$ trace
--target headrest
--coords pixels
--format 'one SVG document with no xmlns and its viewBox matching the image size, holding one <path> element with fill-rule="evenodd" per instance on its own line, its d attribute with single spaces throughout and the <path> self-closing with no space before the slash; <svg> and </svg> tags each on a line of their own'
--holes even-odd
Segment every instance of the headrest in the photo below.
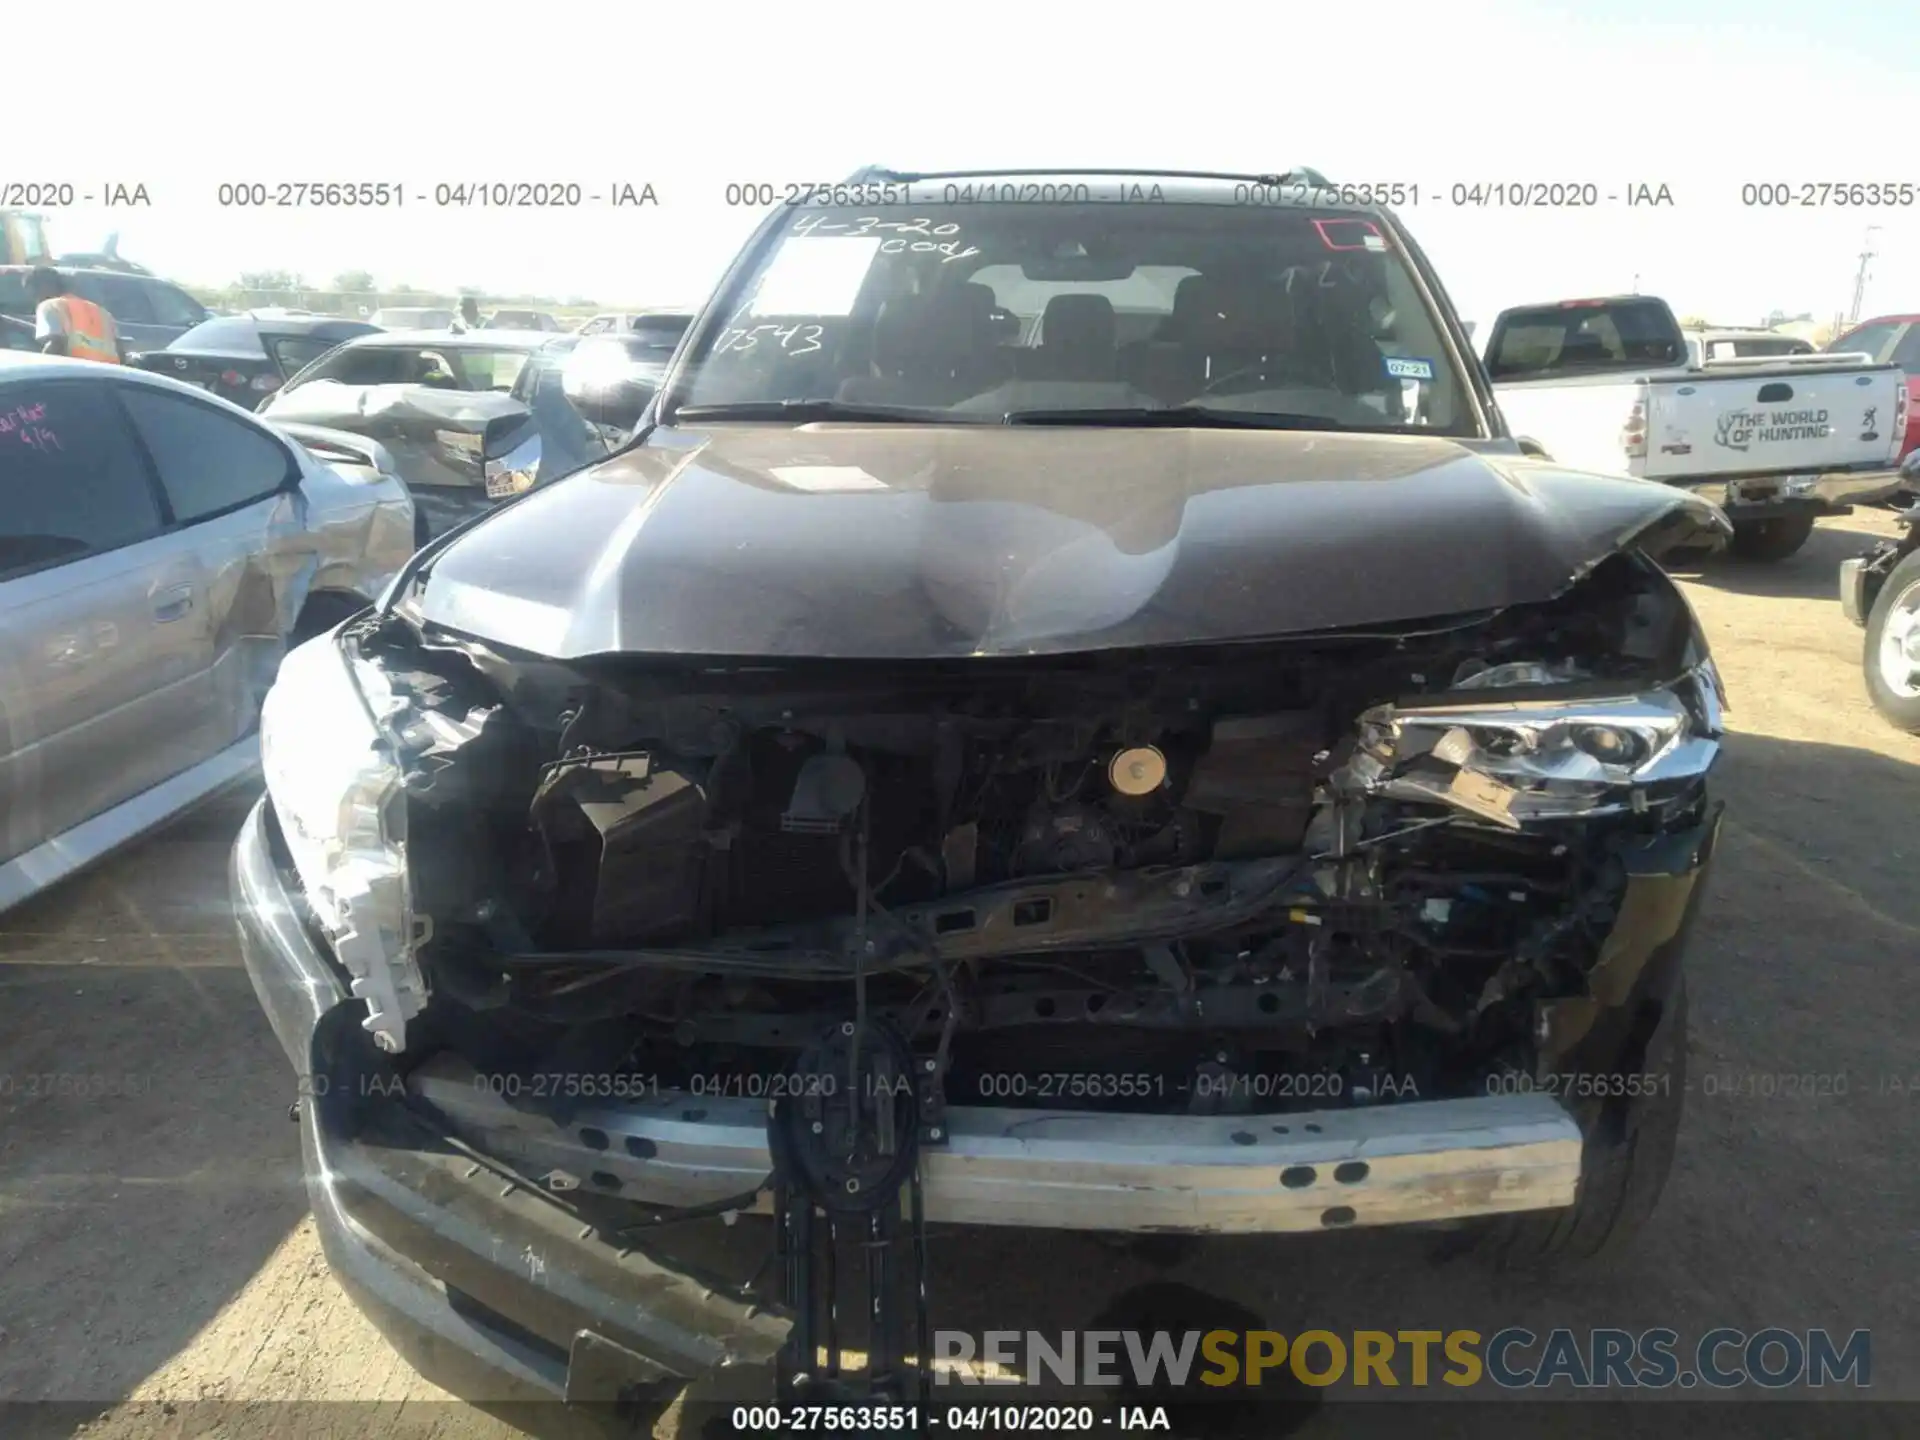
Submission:
<svg viewBox="0 0 1920 1440">
<path fill-rule="evenodd" d="M 1046 305 L 1041 322 L 1042 345 L 1050 350 L 1094 351 L 1113 348 L 1116 341 L 1116 320 L 1111 302 L 1105 296 L 1090 294 L 1064 294 L 1052 298 Z"/>
<path fill-rule="evenodd" d="M 1196 341 L 1217 328 L 1224 315 L 1223 291 L 1217 281 L 1205 275 L 1191 275 L 1183 278 L 1176 287 L 1170 318 L 1166 330 L 1166 337 L 1186 341 Z"/>
</svg>

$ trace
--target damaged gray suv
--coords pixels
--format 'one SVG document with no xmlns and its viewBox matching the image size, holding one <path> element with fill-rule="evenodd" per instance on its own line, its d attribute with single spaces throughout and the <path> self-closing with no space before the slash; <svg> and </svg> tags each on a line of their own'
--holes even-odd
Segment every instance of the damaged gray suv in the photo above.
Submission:
<svg viewBox="0 0 1920 1440">
<path fill-rule="evenodd" d="M 734 1374 L 791 1394 L 913 1397 L 942 1295 L 924 1284 L 929 1225 L 1209 1234 L 1445 1225 L 1503 1262 L 1603 1254 L 1651 1213 L 1671 1162 L 1684 1089 L 1683 947 L 1715 845 L 1723 694 L 1703 633 L 1656 555 L 1729 533 L 1715 507 L 1666 486 L 1557 468 L 1509 436 L 1458 319 L 1421 252 L 1391 213 L 1347 203 L 1317 175 L 864 173 L 771 214 L 688 332 L 623 451 L 434 541 L 371 610 L 289 655 L 264 712 L 267 791 L 234 850 L 233 890 L 253 982 L 299 1077 L 307 1185 L 328 1258 L 345 1287 L 418 1367 L 462 1394 L 670 1398 L 693 1380 Z M 722 1283 L 667 1244 L 705 1227 L 773 1262 Z M 835 1315 L 867 1319 L 862 1370 L 837 1365 Z M 852 1240 L 867 1248 L 861 1304 L 833 1304 Z"/>
</svg>

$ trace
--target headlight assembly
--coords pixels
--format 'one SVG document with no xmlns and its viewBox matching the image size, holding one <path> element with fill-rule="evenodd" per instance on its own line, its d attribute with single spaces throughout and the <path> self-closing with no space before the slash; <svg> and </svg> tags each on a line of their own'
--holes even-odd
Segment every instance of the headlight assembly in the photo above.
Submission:
<svg viewBox="0 0 1920 1440">
<path fill-rule="evenodd" d="M 377 666 L 349 655 L 332 633 L 291 650 L 263 704 L 260 735 L 263 771 L 274 812 L 307 896 L 370 1014 L 363 1024 L 383 1050 L 397 1053 L 404 1047 L 406 1022 L 425 1004 L 425 986 L 414 956 L 425 935 L 416 933 L 406 861 L 405 804 L 401 773 L 389 747 L 383 725 L 402 705 Z"/>
<path fill-rule="evenodd" d="M 1375 707 L 1360 718 L 1360 743 L 1348 770 L 1363 790 L 1390 798 L 1448 804 L 1512 829 L 1529 819 L 1573 818 L 1641 808 L 1703 776 L 1719 755 L 1724 694 L 1711 661 L 1705 661 L 1674 684 L 1629 697 Z"/>
</svg>

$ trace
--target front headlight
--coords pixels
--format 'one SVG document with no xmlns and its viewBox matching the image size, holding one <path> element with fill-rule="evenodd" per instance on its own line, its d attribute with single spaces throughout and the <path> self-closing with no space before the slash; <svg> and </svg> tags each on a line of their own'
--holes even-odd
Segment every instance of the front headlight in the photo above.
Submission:
<svg viewBox="0 0 1920 1440">
<path fill-rule="evenodd" d="M 282 834 L 311 905 L 370 1013 L 363 1023 L 381 1049 L 396 1053 L 404 1048 L 406 1024 L 425 1004 L 425 986 L 414 956 L 421 941 L 412 913 L 405 844 L 405 802 L 401 773 L 382 730 L 385 720 L 404 706 L 377 666 L 349 655 L 333 632 L 299 646 L 287 655 L 262 707 L 260 738 L 264 776 Z"/>
<path fill-rule="evenodd" d="M 1374 708 L 1360 718 L 1360 742 L 1350 769 L 1364 790 L 1390 798 L 1449 804 L 1511 828 L 1529 819 L 1573 818 L 1644 807 L 1705 774 L 1719 755 L 1724 695 L 1713 662 L 1706 660 L 1671 685 L 1622 698 L 1524 701 Z"/>
</svg>

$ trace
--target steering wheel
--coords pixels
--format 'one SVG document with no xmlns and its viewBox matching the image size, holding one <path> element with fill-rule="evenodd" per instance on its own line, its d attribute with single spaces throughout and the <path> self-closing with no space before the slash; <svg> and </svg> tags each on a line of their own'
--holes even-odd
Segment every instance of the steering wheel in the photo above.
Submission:
<svg viewBox="0 0 1920 1440">
<path fill-rule="evenodd" d="M 1288 372 L 1295 368 L 1289 361 L 1291 357 L 1267 356 L 1253 363 L 1228 372 L 1211 380 L 1197 392 L 1197 396 L 1242 394 L 1277 388 L 1327 390 L 1327 385 L 1312 383 Z"/>
<path fill-rule="evenodd" d="M 1196 393 L 1200 396 L 1250 393 L 1269 386 L 1267 362 L 1263 360 L 1244 366 L 1212 379 Z"/>
</svg>

